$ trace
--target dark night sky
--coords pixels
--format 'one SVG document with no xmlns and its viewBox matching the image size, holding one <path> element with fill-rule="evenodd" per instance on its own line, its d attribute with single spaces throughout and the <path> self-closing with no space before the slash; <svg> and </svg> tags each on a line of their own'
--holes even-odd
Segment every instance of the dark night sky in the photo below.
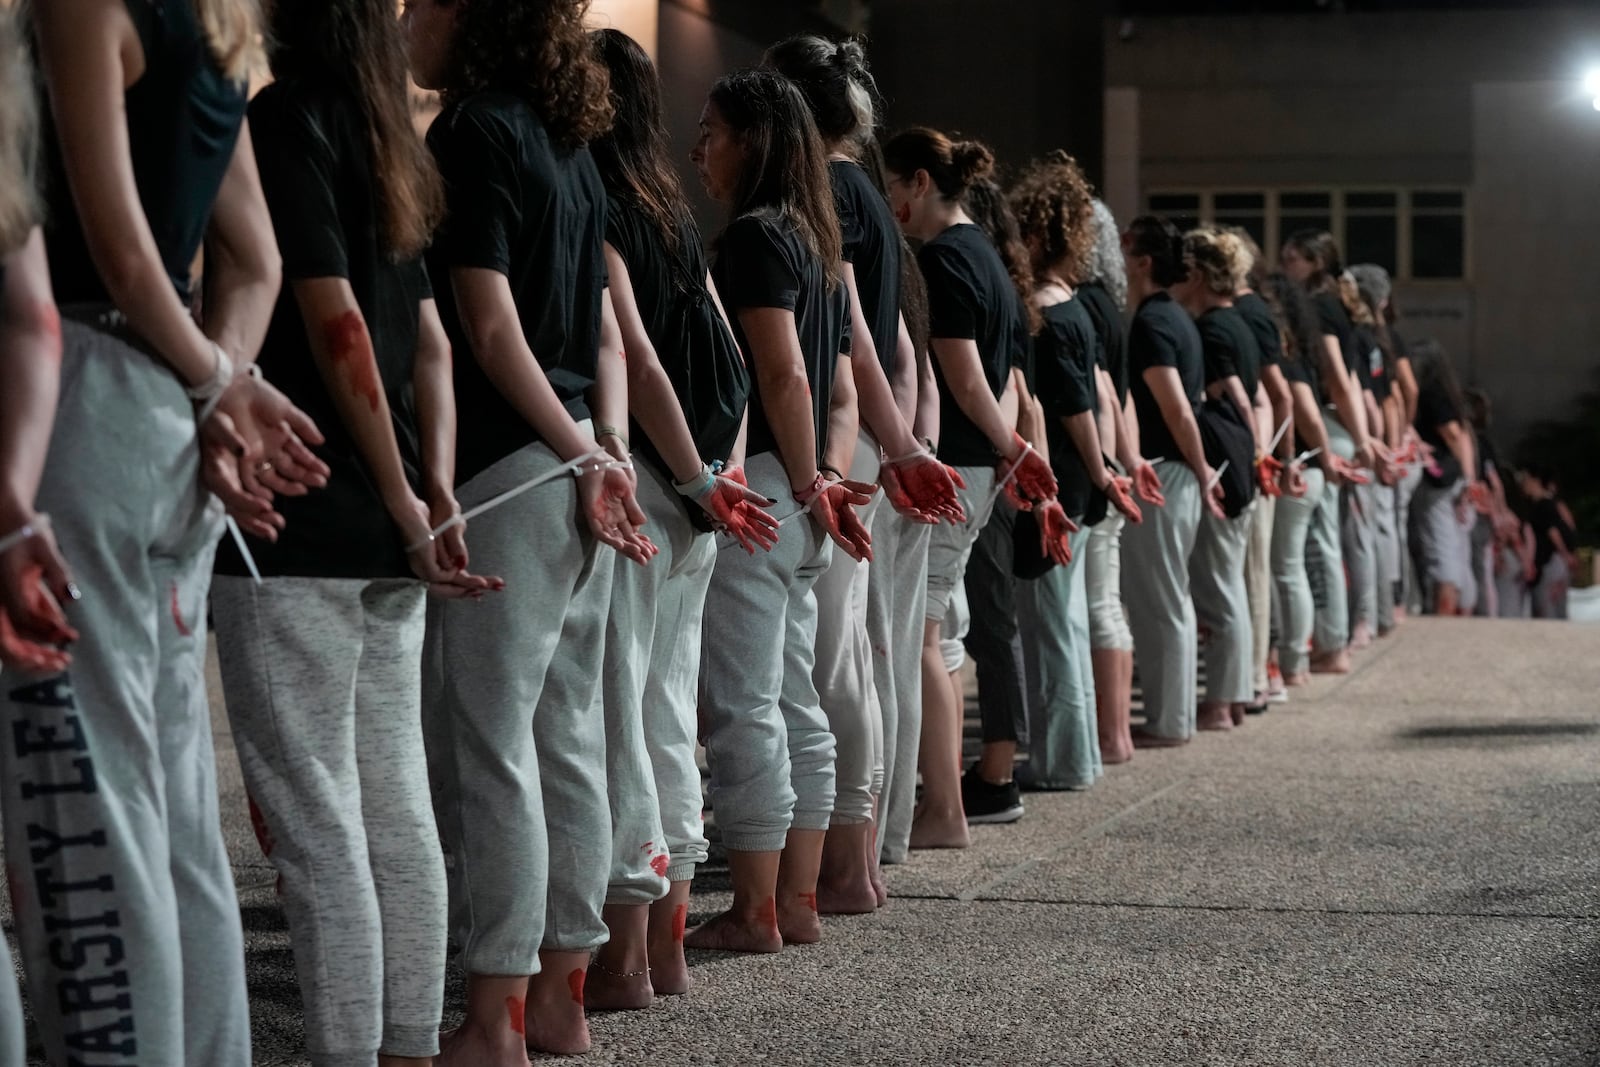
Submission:
<svg viewBox="0 0 1600 1067">
<path fill-rule="evenodd" d="M 1309 13 L 1338 10 L 1353 11 L 1503 9 L 1531 9 L 1579 6 L 1574 0 L 1116 0 L 1113 7 L 1121 15 L 1185 15 L 1275 13 Z"/>
</svg>

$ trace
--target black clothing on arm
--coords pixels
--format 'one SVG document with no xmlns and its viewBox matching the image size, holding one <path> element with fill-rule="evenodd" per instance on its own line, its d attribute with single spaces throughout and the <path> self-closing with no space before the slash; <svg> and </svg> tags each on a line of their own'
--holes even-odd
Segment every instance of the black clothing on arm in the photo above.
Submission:
<svg viewBox="0 0 1600 1067">
<path fill-rule="evenodd" d="M 1390 395 L 1389 382 L 1385 370 L 1383 351 L 1375 327 L 1363 324 L 1353 326 L 1352 332 L 1357 356 L 1357 376 L 1364 390 L 1373 394 L 1375 399 L 1381 404 Z"/>
<path fill-rule="evenodd" d="M 1025 321 L 1014 286 L 996 250 L 980 228 L 970 223 L 955 224 L 921 246 L 917 256 L 928 286 L 931 339 L 974 340 L 985 380 L 996 399 L 1002 394 L 1011 368 L 1017 361 L 1018 338 L 1026 338 Z M 939 460 L 955 466 L 988 466 L 998 460 L 987 436 L 966 416 L 953 396 L 937 356 L 933 361 L 941 399 Z"/>
<path fill-rule="evenodd" d="M 1313 300 L 1322 334 L 1336 338 L 1346 372 L 1358 370 L 1357 346 L 1349 313 L 1336 293 L 1324 291 L 1313 295 Z"/>
<path fill-rule="evenodd" d="M 180 299 L 187 305 L 191 297 L 191 268 L 202 242 L 220 186 L 233 157 L 248 100 L 246 83 L 228 80 L 216 63 L 192 2 L 125 0 L 144 54 L 145 72 L 123 93 L 129 144 L 138 196 L 164 267 Z M 51 123 L 47 135 L 46 196 L 48 204 L 46 234 L 54 295 L 59 304 L 106 303 L 111 299 L 89 253 Z"/>
<path fill-rule="evenodd" d="M 706 286 L 708 269 L 698 229 L 687 219 L 678 229 L 676 253 L 670 251 L 655 221 L 632 200 L 617 196 L 609 200 L 606 239 L 624 261 L 641 322 L 671 383 L 703 462 L 726 461 L 735 443 L 751 389 L 750 373 Z M 635 422 L 630 437 L 632 446 L 666 473 L 672 473 L 655 445 Z"/>
<path fill-rule="evenodd" d="M 1255 339 L 1263 369 L 1270 366 L 1281 366 L 1283 362 L 1282 341 L 1277 322 L 1267 302 L 1258 293 L 1251 291 L 1235 299 L 1234 308 L 1247 325 Z"/>
<path fill-rule="evenodd" d="M 1207 386 L 1234 375 L 1240 379 L 1248 401 L 1253 404 L 1260 378 L 1261 358 L 1255 335 L 1243 317 L 1233 307 L 1218 307 L 1205 312 L 1196 323 L 1201 338 Z"/>
<path fill-rule="evenodd" d="M 556 394 L 574 419 L 589 418 L 585 393 L 595 382 L 603 296 L 607 283 L 603 249 L 606 208 L 605 190 L 588 150 L 553 143 L 539 115 L 526 100 L 507 92 L 485 90 L 447 104 L 426 136 L 445 182 L 448 211 L 428 254 L 429 271 L 438 289 L 440 312 L 453 347 L 458 418 L 457 483 L 463 483 L 507 455 L 539 439 L 538 433 L 489 380 L 468 340 L 450 285 L 451 268 L 480 268 L 506 275 L 527 343 Z"/>
<path fill-rule="evenodd" d="M 1534 531 L 1536 547 L 1535 558 L 1536 573 L 1541 573 L 1556 551 L 1555 543 L 1551 535 L 1552 528 L 1560 535 L 1566 548 L 1570 551 L 1575 543 L 1576 532 L 1565 520 L 1561 513 L 1557 498 L 1551 497 L 1534 501 L 1529 508 L 1528 521 Z"/>
<path fill-rule="evenodd" d="M 309 335 L 340 331 L 338 324 L 304 321 L 293 291 L 294 282 L 322 278 L 347 279 L 365 323 L 404 469 L 414 489 L 419 488 L 421 463 L 413 384 L 420 302 L 432 295 L 420 259 L 394 263 L 381 243 L 383 217 L 372 175 L 366 125 L 357 99 L 332 81 L 278 81 L 260 91 L 248 111 L 262 183 L 283 260 L 284 281 L 258 362 L 266 377 L 314 420 L 327 440 L 314 450 L 332 468 L 327 487 L 303 497 L 278 496 L 276 505 L 289 524 L 274 544 L 252 538 L 251 551 L 263 575 L 357 578 L 411 577 L 399 528 L 394 526 L 366 462 L 345 425 L 311 350 Z M 237 575 L 248 573 L 231 540 L 225 539 L 218 551 L 216 572 Z"/>
<path fill-rule="evenodd" d="M 830 178 L 843 238 L 842 259 L 853 266 L 861 308 L 886 377 L 892 381 L 897 367 L 900 304 L 901 242 L 897 226 L 886 200 L 857 163 L 837 160 L 829 163 Z"/>
<path fill-rule="evenodd" d="M 1434 487 L 1449 487 L 1463 476 L 1461 465 L 1446 443 L 1442 428 L 1450 422 L 1457 422 L 1465 433 L 1465 424 L 1460 412 L 1445 388 L 1435 380 L 1420 385 L 1415 427 L 1419 437 L 1433 448 L 1432 465 L 1426 470 L 1425 477 Z"/>
<path fill-rule="evenodd" d="M 820 464 L 825 453 L 833 380 L 839 356 L 850 354 L 851 327 L 848 292 L 841 283 L 829 293 L 823 265 L 801 239 L 793 224 L 767 210 L 742 216 L 731 223 L 718 241 L 713 277 L 739 345 L 753 364 L 756 359 L 738 315 L 743 309 L 776 308 L 792 311 L 811 393 L 816 449 L 812 462 Z M 746 455 L 777 451 L 777 443 L 760 396 L 759 374 L 752 370 Z"/>
<path fill-rule="evenodd" d="M 1199 333 L 1188 313 L 1165 291 L 1157 291 L 1142 302 L 1134 315 L 1129 335 L 1128 356 L 1130 389 L 1139 423 L 1141 454 L 1148 459 L 1160 458 L 1181 462 L 1186 461 L 1163 417 L 1160 406 L 1144 376 L 1145 371 L 1155 367 L 1172 367 L 1178 371 L 1183 392 L 1193 409 L 1202 401 L 1204 388 L 1204 361 Z"/>
<path fill-rule="evenodd" d="M 1083 302 L 1083 306 L 1093 323 L 1099 344 L 1099 366 L 1108 372 L 1115 390 L 1119 407 L 1127 401 L 1128 384 L 1126 330 L 1122 314 L 1110 292 L 1097 281 L 1078 286 L 1074 298 Z"/>
<path fill-rule="evenodd" d="M 1093 525 L 1105 516 L 1105 498 L 1095 488 L 1076 444 L 1062 420 L 1083 413 L 1097 414 L 1099 402 L 1096 371 L 1099 343 L 1092 320 L 1082 301 L 1078 297 L 1043 308 L 1041 332 L 1034 338 L 1035 393 L 1044 413 L 1051 464 L 1058 483 L 1058 498 L 1067 514 L 1079 522 Z"/>
</svg>

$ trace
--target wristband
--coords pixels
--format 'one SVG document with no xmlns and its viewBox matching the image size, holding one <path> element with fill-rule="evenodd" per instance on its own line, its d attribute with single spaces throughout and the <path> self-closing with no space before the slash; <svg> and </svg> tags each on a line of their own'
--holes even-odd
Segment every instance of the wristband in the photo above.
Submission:
<svg viewBox="0 0 1600 1067">
<path fill-rule="evenodd" d="M 629 443 L 627 438 L 620 430 L 615 427 L 603 424 L 596 426 L 594 435 L 597 442 L 601 437 L 610 436 L 616 437 L 626 449 Z"/>
<path fill-rule="evenodd" d="M 834 474 L 839 481 L 844 480 L 845 475 L 836 468 L 827 464 L 822 464 L 819 468 L 819 475 L 824 472 Z"/>
<path fill-rule="evenodd" d="M 827 484 L 820 471 L 807 488 L 792 493 L 794 499 L 803 506 L 808 506 L 827 489 Z"/>
<path fill-rule="evenodd" d="M 45 513 L 39 513 L 15 531 L 0 537 L 0 555 L 49 529 L 51 524 L 49 515 Z"/>
<path fill-rule="evenodd" d="M 222 348 L 214 340 L 210 344 L 213 354 L 214 362 L 211 374 L 206 380 L 197 385 L 186 387 L 186 393 L 191 400 L 206 405 L 221 396 L 233 379 L 235 370 L 232 360 Z"/>
<path fill-rule="evenodd" d="M 710 467 L 703 464 L 698 474 L 683 482 L 672 482 L 673 489 L 680 495 L 693 499 L 697 499 L 711 489 L 715 484 L 715 476 Z"/>
</svg>

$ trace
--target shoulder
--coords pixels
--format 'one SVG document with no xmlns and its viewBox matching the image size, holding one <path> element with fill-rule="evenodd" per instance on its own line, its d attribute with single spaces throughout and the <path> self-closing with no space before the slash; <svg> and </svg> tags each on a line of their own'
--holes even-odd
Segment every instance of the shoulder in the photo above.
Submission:
<svg viewBox="0 0 1600 1067">
<path fill-rule="evenodd" d="M 533 131 L 542 132 L 542 128 L 531 108 L 512 94 L 496 91 L 482 91 L 448 102 L 430 127 L 428 137 L 429 143 L 445 143 L 454 146 L 475 142 L 486 142 L 508 148 Z"/>
</svg>

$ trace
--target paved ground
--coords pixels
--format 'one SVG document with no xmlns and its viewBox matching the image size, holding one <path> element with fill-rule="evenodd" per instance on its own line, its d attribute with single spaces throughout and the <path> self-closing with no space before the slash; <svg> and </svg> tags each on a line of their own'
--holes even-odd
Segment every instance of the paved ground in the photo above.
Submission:
<svg viewBox="0 0 1600 1067">
<path fill-rule="evenodd" d="M 1143 754 L 1087 793 L 1028 796 L 1028 817 L 1013 827 L 979 829 L 968 852 L 919 855 L 888 873 L 895 900 L 876 916 L 829 921 L 825 944 L 763 958 L 694 958 L 695 991 L 646 1012 L 595 1018 L 593 1064 L 1101 1064 L 1600 1065 L 1600 629 L 1572 624 L 1417 621 L 1361 658 L 1352 677 L 1328 681 L 1230 735 L 1206 735 L 1184 750 Z M 247 932 L 258 1064 L 300 1064 L 298 991 L 271 874 L 251 840 L 231 752 L 222 753 L 227 811 Z M 691 919 L 725 905 L 725 872 L 712 867 L 701 880 Z"/>
</svg>

